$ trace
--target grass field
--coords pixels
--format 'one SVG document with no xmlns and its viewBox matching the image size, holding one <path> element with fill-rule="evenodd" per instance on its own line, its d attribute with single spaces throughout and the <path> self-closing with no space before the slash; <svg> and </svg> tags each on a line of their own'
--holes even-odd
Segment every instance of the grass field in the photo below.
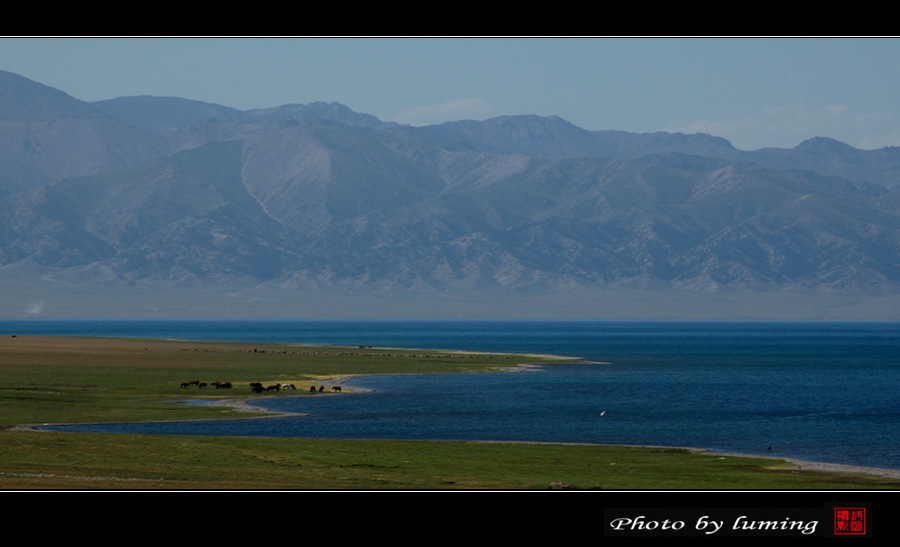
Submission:
<svg viewBox="0 0 900 547">
<path fill-rule="evenodd" d="M 568 362 L 545 357 L 370 348 L 349 348 L 134 339 L 20 336 L 0 335 L 0 489 L 9 490 L 284 490 L 437 490 L 456 489 L 545 490 L 551 488 L 622 490 L 773 490 L 898 489 L 900 481 L 853 474 L 798 472 L 781 460 L 704 454 L 681 449 L 554 444 L 294 439 L 105 434 L 34 431 L 15 427 L 24 424 L 214 419 L 242 417 L 228 407 L 175 405 L 170 400 L 188 397 L 250 399 L 263 396 L 324 396 L 309 393 L 309 387 L 338 376 L 386 373 L 435 373 L 488 371 L 521 363 Z M 249 382 L 294 384 L 298 391 L 252 396 Z M 181 382 L 232 382 L 233 389 L 181 387 Z"/>
</svg>

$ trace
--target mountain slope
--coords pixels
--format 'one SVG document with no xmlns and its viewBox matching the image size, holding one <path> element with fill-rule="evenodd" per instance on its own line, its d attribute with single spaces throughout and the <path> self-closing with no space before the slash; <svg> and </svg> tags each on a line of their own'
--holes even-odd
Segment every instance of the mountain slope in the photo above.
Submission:
<svg viewBox="0 0 900 547">
<path fill-rule="evenodd" d="M 175 98 L 131 97 L 88 104 L 10 73 L 0 74 L 0 272 L 26 269 L 58 282 L 105 286 L 140 283 L 161 287 L 223 283 L 368 293 L 446 293 L 476 291 L 540 294 L 619 288 L 704 292 L 795 290 L 840 293 L 893 293 L 900 284 L 900 203 L 897 191 L 900 156 L 895 148 L 863 152 L 829 139 L 812 139 L 791 150 L 740 151 L 714 136 L 583 130 L 557 117 L 513 116 L 417 128 L 385 123 L 332 102 L 245 111 Z"/>
<path fill-rule="evenodd" d="M 67 179 L 21 194 L 4 203 L 4 255 L 56 270 L 63 268 L 94 269 L 119 278 L 141 278 L 167 281 L 204 280 L 251 277 L 265 278 L 272 267 L 277 271 L 289 252 L 280 246 L 281 226 L 266 215 L 256 201 L 247 192 L 240 177 L 242 146 L 240 142 L 216 143 L 163 158 L 131 170 L 110 175 Z"/>
<path fill-rule="evenodd" d="M 112 171 L 136 165 L 157 157 L 169 151 L 163 138 L 159 135 L 137 129 L 123 122 L 110 118 L 94 107 L 58 91 L 5 71 L 0 71 L 0 161 L 14 163 L 24 170 L 33 172 L 27 176 L 33 180 L 40 174 L 53 179 Z"/>
</svg>

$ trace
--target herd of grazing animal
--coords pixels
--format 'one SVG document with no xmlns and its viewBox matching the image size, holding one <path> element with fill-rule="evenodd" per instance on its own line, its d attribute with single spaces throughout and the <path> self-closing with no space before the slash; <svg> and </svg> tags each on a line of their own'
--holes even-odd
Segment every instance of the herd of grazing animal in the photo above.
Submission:
<svg viewBox="0 0 900 547">
<path fill-rule="evenodd" d="M 323 392 L 325 388 L 325 386 L 318 386 L 318 388 L 317 389 L 314 385 L 309 388 L 310 393 Z M 332 386 L 332 388 L 331 388 L 333 392 L 340 392 L 341 390 L 341 386 Z"/>
<path fill-rule="evenodd" d="M 262 383 L 258 382 L 251 382 L 249 385 L 252 393 L 275 392 L 282 390 L 296 390 L 295 384 L 273 384 L 264 387 Z M 195 380 L 188 382 L 181 382 L 180 387 L 186 388 L 195 386 L 199 388 L 207 387 L 207 383 L 201 382 Z M 232 389 L 232 382 L 213 382 L 209 384 L 214 386 L 218 389 Z M 326 386 L 318 386 L 318 388 L 314 385 L 310 387 L 310 393 L 323 392 Z M 341 386 L 332 386 L 332 392 L 341 392 Z"/>
<path fill-rule="evenodd" d="M 203 388 L 207 387 L 207 383 L 195 380 L 188 382 L 182 382 L 180 385 L 181 388 L 185 388 L 195 386 L 199 388 Z M 229 382 L 214 382 L 210 383 L 218 389 L 231 389 L 233 385 Z"/>
</svg>

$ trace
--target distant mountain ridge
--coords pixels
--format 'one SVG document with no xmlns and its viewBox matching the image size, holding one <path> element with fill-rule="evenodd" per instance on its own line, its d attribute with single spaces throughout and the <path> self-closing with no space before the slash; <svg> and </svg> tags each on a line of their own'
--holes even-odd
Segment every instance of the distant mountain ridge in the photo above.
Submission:
<svg viewBox="0 0 900 547">
<path fill-rule="evenodd" d="M 520 154 L 534 156 L 559 158 L 574 157 L 613 157 L 619 159 L 633 159 L 650 154 L 676 153 L 729 158 L 736 158 L 740 155 L 727 140 L 704 134 L 687 135 L 666 133 L 638 134 L 621 131 L 587 131 L 555 116 L 544 118 L 532 115 L 522 116 L 506 116 L 490 119 L 482 122 L 472 121 L 449 122 L 433 126 L 434 130 L 450 138 L 467 143 L 481 150 L 498 154 Z"/>
<path fill-rule="evenodd" d="M 828 138 L 813 138 L 792 149 L 736 150 L 727 140 L 708 135 L 584 130 L 560 118 L 525 115 L 415 127 L 386 122 L 336 103 L 297 104 L 246 111 L 181 98 L 140 96 L 87 103 L 17 75 L 0 70 L 0 272 L 29 271 L 55 282 L 107 286 L 141 283 L 159 287 L 228 283 L 315 290 L 436 294 L 460 291 L 497 291 L 528 295 L 620 287 L 648 290 L 725 291 L 797 290 L 836 293 L 892 293 L 900 284 L 900 148 L 862 151 Z"/>
</svg>

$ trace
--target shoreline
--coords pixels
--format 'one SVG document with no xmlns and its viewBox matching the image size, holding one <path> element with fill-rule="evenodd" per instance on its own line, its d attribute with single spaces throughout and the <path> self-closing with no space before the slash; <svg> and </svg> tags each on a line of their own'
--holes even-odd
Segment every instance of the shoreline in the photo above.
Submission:
<svg viewBox="0 0 900 547">
<path fill-rule="evenodd" d="M 810 461 L 787 457 L 765 456 L 749 454 L 722 453 L 700 448 L 685 448 L 688 452 L 713 456 L 730 457 L 740 457 L 777 460 L 788 462 L 791 466 L 780 468 L 787 471 L 800 471 L 870 475 L 889 479 L 900 480 L 900 469 L 882 468 Z"/>
<path fill-rule="evenodd" d="M 481 442 L 501 444 L 580 444 L 594 446 L 681 449 L 693 454 L 724 457 L 737 457 L 781 461 L 790 465 L 778 468 L 784 471 L 803 472 L 816 472 L 865 475 L 894 480 L 900 480 L 900 469 L 883 468 L 813 461 L 787 457 L 717 452 L 705 448 L 672 446 L 607 444 L 599 443 L 571 443 L 559 442 L 551 443 L 515 441 L 472 440 L 474 441 L 446 441 L 450 442 Z M 304 416 L 309 414 L 275 411 L 254 404 L 255 401 L 272 397 L 262 397 L 252 399 L 245 397 L 210 400 L 208 404 L 212 406 L 228 407 L 237 413 L 257 413 L 265 415 L 240 418 L 225 418 L 242 420 L 263 419 L 279 417 Z M 76 424 L 20 424 L 5 429 L 9 431 L 45 431 L 39 428 L 57 425 L 78 425 Z M 322 380 L 322 385 L 335 386 L 366 375 L 345 375 Z M 521 364 L 506 368 L 508 372 L 525 372 L 545 365 L 541 364 Z M 366 388 L 354 388 L 355 393 L 366 393 L 374 390 Z M 339 397 L 339 393 L 326 392 L 320 395 Z M 223 418 L 214 418 L 210 421 L 219 421 Z M 304 395 L 292 395 L 288 397 L 300 397 Z"/>
<path fill-rule="evenodd" d="M 725 457 L 737 457 L 783 461 L 791 464 L 780 469 L 787 471 L 817 472 L 866 475 L 895 480 L 900 480 L 900 469 L 880 468 L 804 460 L 787 457 L 765 456 L 761 455 L 715 452 L 708 449 L 693 447 L 680 447 L 645 445 L 616 445 L 597 443 L 582 443 L 593 446 L 612 446 L 642 448 L 661 448 L 682 449 L 694 454 Z M 250 399 L 242 398 L 237 400 L 229 399 L 220 400 L 210 403 L 217 406 L 232 407 L 235 412 L 267 413 L 271 416 L 258 416 L 253 418 L 283 417 L 288 416 L 302 416 L 307 414 L 274 411 L 252 404 Z M 345 376 L 331 379 L 332 385 L 338 385 L 361 376 Z M 513 444 L 519 441 L 465 441 L 469 442 L 487 442 L 501 444 Z M 522 444 L 580 444 L 578 443 L 556 443 L 522 442 Z M 364 388 L 355 388 L 357 393 L 363 393 L 371 390 Z M 520 365 L 520 367 L 530 367 L 535 365 Z M 327 395 L 339 395 L 331 393 Z"/>
<path fill-rule="evenodd" d="M 756 454 L 718 453 L 708 449 L 692 447 L 662 446 L 655 448 L 682 449 L 690 453 L 726 457 L 739 457 L 786 462 L 787 465 L 778 465 L 777 469 L 781 471 L 837 473 L 842 474 L 857 474 L 893 480 L 900 480 L 900 469 L 883 468 L 813 461 L 780 456 L 771 456 Z M 235 413 L 255 413 L 261 415 L 229 418 L 212 418 L 209 420 L 236 419 L 261 419 L 288 416 L 303 416 L 307 414 L 271 410 L 258 405 L 257 401 L 262 402 L 269 397 L 252 397 L 238 396 L 234 398 L 214 399 L 201 399 L 214 406 L 231 408 Z M 607 362 L 585 361 L 583 358 L 559 355 L 527 354 L 507 354 L 511 355 L 525 355 L 529 358 L 545 359 L 563 364 L 578 364 L 611 365 Z M 538 364 L 520 363 L 498 368 L 506 372 L 524 372 L 558 364 L 554 362 L 545 362 Z M 69 423 L 63 424 L 40 423 L 36 424 L 21 424 L 0 428 L 7 431 L 46 431 L 41 428 L 57 425 L 78 425 Z M 345 382 L 370 374 L 355 374 L 322 379 L 321 383 L 329 387 L 341 385 Z M 526 444 L 588 444 L 594 446 L 624 446 L 638 448 L 654 448 L 654 446 L 593 443 L 570 443 L 560 442 L 548 443 L 526 442 Z M 453 350 L 442 350 L 450 353 L 461 354 L 480 354 L 480 352 Z M 355 393 L 364 393 L 371 390 L 364 388 L 352 388 Z M 517 441 L 469 441 L 476 442 L 513 443 Z M 309 346 L 316 346 L 320 344 L 288 344 L 302 347 Z M 336 396 L 340 394 L 331 392 L 320 394 Z M 198 342 L 195 340 L 177 340 L 185 342 Z M 359 348 L 348 347 L 348 349 L 358 350 Z M 33 335 L 37 336 L 57 336 L 55 335 Z M 210 343 L 219 343 L 212 339 Z M 504 355 L 501 353 L 491 353 L 497 355 Z M 179 400 L 191 399 L 187 397 Z M 72 335 L 81 338 L 84 336 Z M 288 395 L 296 397 L 301 395 Z M 170 420 L 176 422 L 181 420 Z"/>
</svg>

